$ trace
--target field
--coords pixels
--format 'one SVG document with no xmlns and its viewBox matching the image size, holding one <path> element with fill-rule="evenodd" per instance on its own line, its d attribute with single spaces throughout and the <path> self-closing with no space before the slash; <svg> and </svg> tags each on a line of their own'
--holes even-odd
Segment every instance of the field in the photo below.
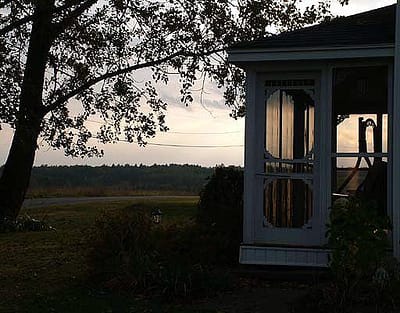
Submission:
<svg viewBox="0 0 400 313">
<path fill-rule="evenodd" d="M 85 258 L 88 245 L 87 239 L 88 233 L 96 218 L 106 210 L 116 210 L 131 205 L 133 201 L 127 202 L 115 202 L 104 204 L 98 203 L 79 205 L 56 206 L 40 209 L 24 209 L 22 214 L 28 214 L 33 217 L 46 220 L 49 224 L 55 227 L 57 231 L 0 234 L 0 312 L 130 312 L 156 312 L 157 308 L 148 310 L 150 306 L 158 304 L 148 304 L 144 299 L 135 299 L 131 296 L 108 294 L 94 288 L 88 284 Z M 184 199 L 174 199 L 140 202 L 143 207 L 159 207 L 163 211 L 165 220 L 187 219 L 194 216 L 198 197 L 189 197 Z M 167 309 L 172 312 L 181 312 L 176 308 L 172 307 Z"/>
<path fill-rule="evenodd" d="M 182 195 L 190 195 L 194 196 L 198 194 L 198 192 L 193 192 L 181 190 L 182 191 L 172 190 L 141 190 L 131 188 L 117 187 L 42 187 L 35 187 L 29 189 L 27 193 L 27 198 L 36 198 L 59 197 L 81 197 L 124 196 L 159 196 Z"/>
</svg>

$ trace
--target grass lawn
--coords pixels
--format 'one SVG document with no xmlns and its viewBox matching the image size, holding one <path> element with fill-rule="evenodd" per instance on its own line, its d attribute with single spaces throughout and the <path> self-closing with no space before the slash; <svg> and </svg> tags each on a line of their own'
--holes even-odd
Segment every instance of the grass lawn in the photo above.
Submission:
<svg viewBox="0 0 400 313">
<path fill-rule="evenodd" d="M 97 216 L 106 210 L 116 210 L 134 204 L 136 201 L 115 202 L 57 206 L 40 209 L 23 209 L 22 214 L 26 214 L 39 219 L 45 220 L 57 230 L 55 231 L 0 234 L 0 312 L 141 312 L 189 312 L 185 309 L 175 305 L 171 306 L 143 299 L 136 299 L 130 295 L 116 294 L 108 294 L 89 285 L 87 280 L 86 253 L 88 246 L 87 238 L 90 230 Z M 167 221 L 190 219 L 196 214 L 197 196 L 183 199 L 153 200 L 145 201 L 141 200 L 136 203 L 146 207 L 159 207 L 164 213 L 163 218 Z M 190 312 L 200 312 L 192 309 Z"/>
</svg>

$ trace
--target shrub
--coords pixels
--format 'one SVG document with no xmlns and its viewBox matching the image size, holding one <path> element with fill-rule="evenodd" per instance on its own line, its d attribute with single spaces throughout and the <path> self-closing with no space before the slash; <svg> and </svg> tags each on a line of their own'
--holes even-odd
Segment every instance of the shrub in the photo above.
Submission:
<svg viewBox="0 0 400 313">
<path fill-rule="evenodd" d="M 204 242 L 198 227 L 194 222 L 188 222 L 181 224 L 152 224 L 150 212 L 137 207 L 131 207 L 123 210 L 104 213 L 95 223 L 91 242 L 93 246 L 89 255 L 89 263 L 92 273 L 92 278 L 106 288 L 126 290 L 147 295 L 160 295 L 168 298 L 185 297 L 195 297 L 212 294 L 218 290 L 227 286 L 227 276 L 223 273 L 215 274 L 215 269 L 207 263 L 202 263 L 205 259 L 202 255 L 208 242 Z"/>
<path fill-rule="evenodd" d="M 239 247 L 242 237 L 243 201 L 243 170 L 234 166 L 226 167 L 221 166 L 216 168 L 214 173 L 200 193 L 200 200 L 198 206 L 198 215 L 197 220 L 199 225 L 203 230 L 203 235 L 208 237 L 209 244 L 215 246 L 215 260 L 219 263 L 237 263 Z"/>
<path fill-rule="evenodd" d="M 343 312 L 362 297 L 366 295 L 371 299 L 377 300 L 378 295 L 377 291 L 385 285 L 384 280 L 388 279 L 384 265 L 387 258 L 387 248 L 389 248 L 388 238 L 388 234 L 390 227 L 390 222 L 388 216 L 382 216 L 372 202 L 366 202 L 355 198 L 348 200 L 342 199 L 336 202 L 331 211 L 330 218 L 330 224 L 328 224 L 328 244 L 332 252 L 331 256 L 330 267 L 334 276 L 336 288 L 336 298 L 338 306 Z"/>
<path fill-rule="evenodd" d="M 137 207 L 132 207 L 118 211 L 108 212 L 104 213 L 97 219 L 91 236 L 92 248 L 89 255 L 92 271 L 96 278 L 110 285 L 127 285 L 126 288 L 144 290 L 152 284 L 148 282 L 155 266 L 154 244 L 150 214 L 146 211 Z"/>
<path fill-rule="evenodd" d="M 5 218 L 0 223 L 0 233 L 18 232 L 37 231 L 45 231 L 56 230 L 51 226 L 47 222 L 35 219 L 26 214 L 21 216 L 20 216 L 13 220 Z"/>
<path fill-rule="evenodd" d="M 334 272 L 340 275 L 347 273 L 351 273 L 358 276 L 369 275 L 375 271 L 385 257 L 388 246 L 388 232 L 390 228 L 390 221 L 388 217 L 380 215 L 375 207 L 370 203 L 361 201 L 357 199 L 348 200 L 337 202 L 331 210 L 330 219 L 330 224 L 328 224 L 328 243 L 332 251 L 331 267 Z"/>
<path fill-rule="evenodd" d="M 163 294 L 169 297 L 196 297 L 213 295 L 218 291 L 227 288 L 230 284 L 230 278 L 229 273 L 225 270 L 221 270 L 215 267 L 215 255 L 213 243 L 210 242 L 208 237 L 203 235 L 202 230 L 194 223 L 188 223 L 183 225 L 174 224 L 163 228 L 159 228 L 157 244 L 158 258 L 160 266 L 160 272 L 158 278 L 159 287 Z"/>
<path fill-rule="evenodd" d="M 328 224 L 328 244 L 331 251 L 330 269 L 333 275 L 332 280 L 311 288 L 308 294 L 297 302 L 293 308 L 293 312 L 299 313 L 312 312 L 318 313 L 373 312 L 395 313 L 399 312 L 400 302 L 398 295 L 400 291 L 400 263 L 389 255 L 388 250 L 389 246 L 388 237 L 391 226 L 389 218 L 383 215 L 375 203 L 355 198 L 336 200 L 330 214 L 330 224 Z"/>
</svg>

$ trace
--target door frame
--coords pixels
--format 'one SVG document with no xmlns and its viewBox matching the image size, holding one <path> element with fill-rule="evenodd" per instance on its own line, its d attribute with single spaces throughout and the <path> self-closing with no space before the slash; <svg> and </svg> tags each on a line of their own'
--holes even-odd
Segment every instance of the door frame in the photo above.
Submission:
<svg viewBox="0 0 400 313">
<path fill-rule="evenodd" d="M 254 184 L 255 192 L 254 206 L 259 209 L 254 211 L 253 227 L 254 231 L 254 243 L 267 243 L 271 245 L 300 246 L 322 246 L 321 238 L 325 238 L 321 234 L 325 230 L 324 214 L 321 213 L 323 207 L 320 189 L 320 158 L 321 134 L 322 124 L 320 119 L 322 106 L 321 95 L 321 72 L 315 71 L 289 71 L 287 72 L 280 72 L 258 73 L 256 83 L 255 120 L 254 127 L 258 131 L 253 137 L 256 154 L 256 167 L 253 178 L 257 182 Z M 265 84 L 265 80 L 292 80 L 295 79 L 312 79 L 316 82 L 314 86 L 315 92 L 314 135 L 314 153 L 313 186 L 313 211 L 311 228 L 272 228 L 264 226 L 264 214 L 263 210 L 264 202 L 264 179 L 265 181 L 264 165 L 266 160 L 265 155 L 265 135 L 266 122 L 265 118 L 266 98 L 265 93 L 266 89 Z M 283 85 L 281 89 L 285 88 Z"/>
</svg>

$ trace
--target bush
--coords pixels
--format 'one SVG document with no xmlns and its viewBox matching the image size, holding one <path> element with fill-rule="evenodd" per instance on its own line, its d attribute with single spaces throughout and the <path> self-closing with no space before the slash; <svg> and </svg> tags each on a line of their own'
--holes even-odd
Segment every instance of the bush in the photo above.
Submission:
<svg viewBox="0 0 400 313">
<path fill-rule="evenodd" d="M 91 237 L 92 247 L 89 257 L 93 273 L 98 280 L 107 282 L 110 286 L 114 284 L 121 286 L 125 284 L 127 288 L 144 290 L 150 286 L 151 274 L 153 272 L 155 264 L 154 249 L 154 244 L 150 214 L 146 211 L 137 207 L 132 207 L 117 211 L 104 213 L 101 217 L 97 219 Z"/>
<path fill-rule="evenodd" d="M 50 231 L 55 229 L 46 222 L 33 218 L 28 215 L 22 215 L 13 220 L 5 218 L 0 223 L 0 233 L 18 232 L 39 231 Z"/>
<path fill-rule="evenodd" d="M 158 225 L 152 223 L 150 212 L 136 206 L 117 211 L 104 213 L 95 223 L 91 241 L 93 245 L 89 257 L 90 265 L 94 279 L 105 287 L 113 289 L 126 289 L 137 293 L 162 295 L 168 297 L 196 297 L 210 295 L 231 285 L 231 278 L 225 266 L 223 270 L 219 265 L 237 264 L 239 245 L 242 238 L 242 215 L 243 173 L 240 169 L 233 167 L 217 167 L 214 174 L 201 192 L 196 221 L 188 221 L 177 224 L 169 224 L 164 222 Z"/>
<path fill-rule="evenodd" d="M 337 201 L 331 211 L 330 218 L 330 224 L 328 224 L 328 245 L 332 250 L 331 269 L 338 275 L 347 275 L 351 274 L 359 277 L 373 274 L 382 262 L 386 254 L 386 250 L 389 246 L 388 239 L 388 232 L 390 228 L 390 221 L 388 217 L 380 215 L 372 203 L 361 201 L 357 199 Z"/>
<path fill-rule="evenodd" d="M 380 301 L 380 293 L 389 281 L 389 275 L 386 269 L 387 251 L 389 247 L 388 236 L 390 228 L 390 221 L 388 217 L 380 214 L 378 209 L 371 203 L 354 198 L 349 200 L 345 199 L 338 200 L 333 207 L 330 216 L 330 224 L 328 224 L 328 244 L 332 252 L 330 264 L 330 268 L 334 276 L 334 282 L 336 286 L 336 292 L 334 297 L 337 301 L 337 305 L 341 312 L 344 312 L 354 304 L 362 300 L 364 302 L 374 299 L 375 303 Z"/>
<path fill-rule="evenodd" d="M 390 222 L 388 217 L 381 214 L 374 203 L 355 198 L 336 200 L 330 214 L 330 224 L 328 224 L 328 244 L 331 251 L 330 269 L 332 274 L 332 280 L 321 285 L 314 286 L 307 295 L 298 302 L 294 308 L 294 312 L 298 313 L 309 312 L 322 313 L 369 312 L 380 313 L 378 312 L 390 313 L 399 312 L 400 303 L 398 297 L 400 290 L 400 265 L 396 260 L 388 256 Z"/>
<path fill-rule="evenodd" d="M 126 290 L 147 295 L 160 295 L 168 298 L 185 297 L 195 297 L 212 294 L 218 290 L 227 286 L 225 273 L 216 273 L 216 269 L 203 262 L 205 258 L 201 256 L 208 254 L 202 249 L 208 245 L 203 240 L 196 223 L 190 222 L 181 225 L 173 224 L 163 224 L 157 225 L 152 223 L 150 211 L 135 207 L 131 207 L 118 211 L 105 213 L 96 221 L 91 241 L 93 245 L 89 257 L 89 263 L 94 281 L 109 289 Z"/>
<path fill-rule="evenodd" d="M 230 285 L 230 278 L 229 274 L 225 269 L 221 270 L 215 267 L 215 247 L 208 236 L 204 235 L 202 229 L 198 227 L 195 223 L 188 223 L 184 225 L 170 225 L 164 228 L 160 228 L 158 233 L 157 248 L 161 269 L 158 279 L 164 294 L 170 297 L 194 297 L 214 295 L 217 291 L 225 289 Z"/>
<path fill-rule="evenodd" d="M 200 193 L 200 199 L 198 207 L 198 217 L 197 219 L 199 226 L 203 228 L 204 235 L 209 237 L 210 244 L 214 245 L 216 254 L 215 257 L 216 262 L 220 263 L 237 264 L 239 247 L 242 239 L 243 199 L 243 170 L 234 166 L 226 167 L 221 166 L 216 168 L 214 173 Z"/>
</svg>

